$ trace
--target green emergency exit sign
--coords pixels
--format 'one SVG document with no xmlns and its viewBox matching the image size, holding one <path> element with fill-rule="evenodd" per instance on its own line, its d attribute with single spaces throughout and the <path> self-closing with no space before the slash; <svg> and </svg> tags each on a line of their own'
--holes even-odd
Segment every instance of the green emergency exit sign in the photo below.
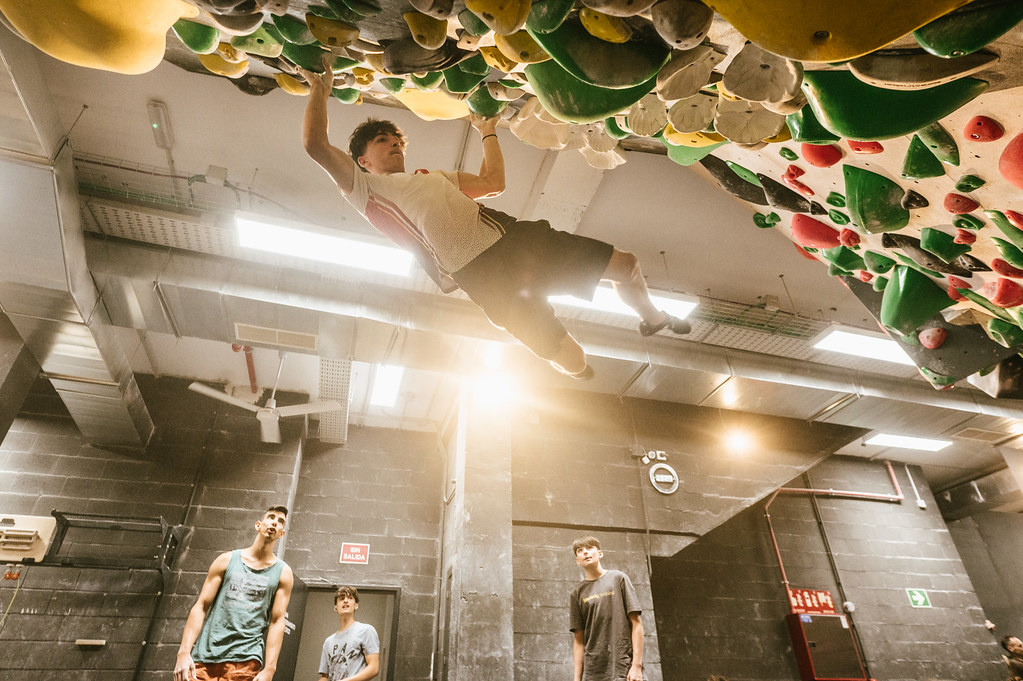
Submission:
<svg viewBox="0 0 1023 681">
<path fill-rule="evenodd" d="M 928 608 L 932 607 L 926 590 L 917 588 L 907 588 L 906 592 L 912 607 L 917 608 Z"/>
</svg>

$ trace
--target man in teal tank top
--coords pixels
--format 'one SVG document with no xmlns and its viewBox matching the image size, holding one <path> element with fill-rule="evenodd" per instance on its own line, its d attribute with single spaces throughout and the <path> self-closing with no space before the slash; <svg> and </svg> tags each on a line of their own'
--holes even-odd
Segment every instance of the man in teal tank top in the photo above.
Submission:
<svg viewBox="0 0 1023 681">
<path fill-rule="evenodd" d="M 213 561 L 199 595 L 187 618 L 174 671 L 174 681 L 271 681 L 275 673 L 285 627 L 285 615 L 294 580 L 291 568 L 273 553 L 275 542 L 284 536 L 288 509 L 282 506 L 272 506 L 255 525 L 256 537 L 249 547 L 223 553 Z"/>
</svg>

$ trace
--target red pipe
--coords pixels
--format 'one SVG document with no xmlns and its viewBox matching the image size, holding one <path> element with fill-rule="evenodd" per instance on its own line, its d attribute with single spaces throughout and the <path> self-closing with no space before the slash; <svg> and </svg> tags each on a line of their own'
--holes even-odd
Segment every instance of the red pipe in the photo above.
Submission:
<svg viewBox="0 0 1023 681">
<path fill-rule="evenodd" d="M 251 393 L 255 394 L 259 392 L 256 378 L 253 355 L 252 347 L 247 345 L 243 345 L 236 343 L 231 345 L 234 352 L 244 351 L 250 384 Z"/>
</svg>

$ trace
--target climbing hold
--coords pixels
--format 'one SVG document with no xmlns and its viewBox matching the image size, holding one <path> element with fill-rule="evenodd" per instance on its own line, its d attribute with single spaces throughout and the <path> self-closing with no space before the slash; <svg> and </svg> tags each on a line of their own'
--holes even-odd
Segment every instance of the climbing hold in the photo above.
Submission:
<svg viewBox="0 0 1023 681">
<path fill-rule="evenodd" d="M 728 163 L 712 155 L 708 155 L 699 160 L 700 164 L 711 173 L 721 188 L 740 199 L 756 205 L 767 205 L 768 202 L 759 179 L 747 170 L 745 175 L 741 175 Z M 748 179 L 751 175 L 752 180 Z"/>
<path fill-rule="evenodd" d="M 437 90 L 444 81 L 444 74 L 440 71 L 426 73 L 422 75 L 411 74 L 410 79 L 414 86 L 419 90 L 428 92 Z"/>
<path fill-rule="evenodd" d="M 952 304 L 945 291 L 926 276 L 912 268 L 904 266 L 897 266 L 891 276 L 891 280 L 884 290 L 879 316 L 881 323 L 886 327 L 906 336 L 912 334 L 929 319 L 939 312 Z"/>
<path fill-rule="evenodd" d="M 976 240 L 976 234 L 966 229 L 958 228 L 953 241 L 957 244 L 973 244 Z"/>
<path fill-rule="evenodd" d="M 1023 268 L 1023 251 L 1013 244 L 993 236 L 991 239 L 995 244 L 1005 261 L 1014 266 L 1019 268 Z"/>
<path fill-rule="evenodd" d="M 939 274 L 951 274 L 966 277 L 972 277 L 971 270 L 961 264 L 958 260 L 951 262 L 947 262 L 929 251 L 922 248 L 920 239 L 908 235 L 885 233 L 882 238 L 882 246 L 886 248 L 897 248 L 903 250 L 905 255 L 895 253 L 896 257 L 900 259 L 903 263 L 919 269 L 930 276 L 939 276 Z"/>
<path fill-rule="evenodd" d="M 803 69 L 801 64 L 770 53 L 754 43 L 747 42 L 726 68 L 720 85 L 733 95 L 750 101 L 761 102 L 785 102 L 796 96 L 802 81 Z"/>
<path fill-rule="evenodd" d="M 525 93 L 522 87 L 512 87 L 500 82 L 489 82 L 485 84 L 491 97 L 499 101 L 509 102 L 519 100 Z"/>
<path fill-rule="evenodd" d="M 280 88 L 289 94 L 300 96 L 308 95 L 310 91 L 309 85 L 303 81 L 298 80 L 285 73 L 278 72 L 274 74 L 274 78 Z"/>
<path fill-rule="evenodd" d="M 551 59 L 550 55 L 535 41 L 527 31 L 523 30 L 506 36 L 502 35 L 494 35 L 495 47 L 508 59 L 517 63 L 537 63 Z"/>
<path fill-rule="evenodd" d="M 662 130 L 668 121 L 665 104 L 653 95 L 646 95 L 629 109 L 626 115 L 628 126 L 635 135 L 646 137 L 653 136 Z"/>
<path fill-rule="evenodd" d="M 402 16 L 408 27 L 415 42 L 425 49 L 434 50 L 439 49 L 444 43 L 447 37 L 447 19 L 415 11 L 405 12 Z"/>
<path fill-rule="evenodd" d="M 616 43 L 623 43 L 628 41 L 633 35 L 632 27 L 622 18 L 601 12 L 589 7 L 582 7 L 578 15 L 583 28 L 591 35 L 607 42 Z"/>
<path fill-rule="evenodd" d="M 654 4 L 655 0 L 585 0 L 582 4 L 586 7 L 600 12 L 607 15 L 618 17 L 629 17 L 647 11 Z"/>
<path fill-rule="evenodd" d="M 929 205 L 929 201 L 923 196 L 914 190 L 911 189 L 906 191 L 905 195 L 900 202 L 900 205 L 907 210 L 913 210 L 927 207 Z"/>
<path fill-rule="evenodd" d="M 942 259 L 947 264 L 959 256 L 970 251 L 972 247 L 968 244 L 956 242 L 953 236 L 937 229 L 924 227 L 921 231 L 920 247 Z"/>
<path fill-rule="evenodd" d="M 1008 221 L 1005 215 L 999 211 L 995 210 L 984 210 L 985 214 L 1012 244 L 1018 248 L 1023 249 L 1023 232 Z"/>
<path fill-rule="evenodd" d="M 887 178 L 867 170 L 843 164 L 847 202 L 853 222 L 869 233 L 887 232 L 901 229 L 909 223 L 909 211 L 901 205 L 905 192 L 899 185 Z"/>
<path fill-rule="evenodd" d="M 660 41 L 642 40 L 639 36 L 627 42 L 618 44 L 607 42 L 594 37 L 585 30 L 579 21 L 569 19 L 551 33 L 529 32 L 535 41 L 566 71 L 576 78 L 595 86 L 614 89 L 629 89 L 656 77 L 669 58 L 669 49 Z M 529 0 L 524 0 L 528 8 Z"/>
<path fill-rule="evenodd" d="M 518 62 L 512 60 L 507 57 L 495 46 L 485 46 L 478 49 L 479 53 L 489 66 L 504 73 L 509 73 L 518 66 Z"/>
<path fill-rule="evenodd" d="M 811 106 L 804 106 L 798 111 L 786 116 L 786 123 L 789 128 L 794 141 L 813 144 L 828 144 L 840 140 L 839 136 L 822 126 Z"/>
<path fill-rule="evenodd" d="M 470 56 L 470 53 L 458 49 L 455 39 L 448 38 L 438 50 L 426 50 L 409 37 L 388 44 L 382 54 L 382 65 L 387 73 L 393 75 L 400 75 L 443 70 L 452 66 Z"/>
<path fill-rule="evenodd" d="M 987 142 L 994 141 L 1001 138 L 1004 133 L 1003 127 L 996 121 L 986 116 L 979 115 L 971 118 L 964 127 L 963 134 L 966 139 L 981 142 Z"/>
<path fill-rule="evenodd" d="M 232 46 L 247 54 L 275 58 L 281 55 L 284 46 L 281 40 L 277 39 L 269 30 L 272 24 L 259 26 L 252 34 L 233 37 L 230 42 Z"/>
<path fill-rule="evenodd" d="M 778 217 L 776 213 L 771 213 L 768 215 L 764 215 L 760 213 L 754 213 L 753 218 L 754 223 L 758 228 L 765 229 L 772 228 L 777 221 L 770 218 L 773 216 Z"/>
<path fill-rule="evenodd" d="M 1015 211 L 1011 210 L 1006 210 L 1004 214 L 1008 221 L 1014 226 L 1019 229 L 1023 230 L 1023 215 Z"/>
<path fill-rule="evenodd" d="M 759 179 L 756 175 L 756 173 L 732 161 L 726 160 L 725 162 L 729 169 L 730 169 L 737 175 L 748 182 L 753 184 L 759 187 L 762 186 Z"/>
<path fill-rule="evenodd" d="M 873 281 L 872 287 L 874 291 L 882 292 L 886 287 L 889 281 L 888 277 L 883 277 L 877 276 Z"/>
<path fill-rule="evenodd" d="M 438 19 L 448 19 L 453 13 L 454 4 L 452 0 L 410 0 L 410 4 L 417 10 L 422 13 Z"/>
<path fill-rule="evenodd" d="M 361 102 L 362 93 L 359 89 L 353 88 L 333 88 L 331 94 L 331 95 L 340 101 L 347 104 L 353 104 Z"/>
<path fill-rule="evenodd" d="M 801 152 L 803 159 L 813 166 L 823 168 L 832 166 L 842 159 L 842 151 L 834 145 L 818 145 L 803 143 L 801 146 Z"/>
<path fill-rule="evenodd" d="M 406 88 L 394 95 L 397 100 L 420 118 L 427 121 L 438 120 L 451 120 L 463 118 L 469 114 L 469 110 L 465 101 L 456 99 L 441 91 L 424 91 L 417 88 Z"/>
<path fill-rule="evenodd" d="M 674 130 L 669 122 L 661 134 L 662 140 L 673 146 L 697 147 L 718 146 L 728 141 L 724 138 L 716 133 L 701 132 L 689 133 L 682 133 Z"/>
<path fill-rule="evenodd" d="M 485 87 L 480 87 L 470 94 L 466 101 L 467 106 L 472 113 L 487 118 L 491 118 L 500 115 L 508 105 L 508 101 L 501 101 L 496 99 L 490 95 L 490 91 Z"/>
<path fill-rule="evenodd" d="M 849 216 L 842 212 L 835 209 L 831 209 L 827 213 L 829 217 L 835 224 L 840 225 L 844 225 L 849 224 L 850 220 Z"/>
<path fill-rule="evenodd" d="M 1023 4 L 1011 1 L 1005 2 L 996 0 L 975 2 L 944 14 L 938 14 L 934 20 L 916 29 L 913 34 L 917 41 L 925 50 L 939 57 L 952 57 L 961 58 L 986 46 L 1011 29 L 1023 19 Z"/>
<path fill-rule="evenodd" d="M 797 160 L 799 157 L 795 152 L 790 149 L 786 147 L 779 148 L 779 155 L 788 160 Z"/>
<path fill-rule="evenodd" d="M 703 158 L 716 148 L 726 143 L 726 141 L 722 141 L 703 146 L 694 146 L 678 145 L 671 143 L 667 135 L 663 136 L 667 142 L 666 147 L 669 158 L 676 163 L 683 166 L 689 166 Z"/>
<path fill-rule="evenodd" d="M 1018 268 L 1013 266 L 1004 260 L 996 258 L 991 261 L 991 266 L 992 270 L 1001 276 L 1015 278 L 1023 278 L 1023 269 Z"/>
<path fill-rule="evenodd" d="M 831 264 L 829 268 L 829 275 L 834 276 L 849 275 L 858 270 L 862 270 L 866 267 L 862 258 L 852 250 L 841 245 L 833 248 L 827 248 L 820 251 L 821 256 Z M 795 216 L 804 218 L 807 216 Z"/>
<path fill-rule="evenodd" d="M 542 33 L 548 33 L 559 27 L 575 6 L 575 0 L 533 0 L 525 26 L 530 31 Z"/>
<path fill-rule="evenodd" d="M 882 153 L 885 149 L 880 143 L 872 141 L 861 141 L 847 140 L 847 144 L 854 153 L 866 155 Z"/>
<path fill-rule="evenodd" d="M 248 60 L 244 60 L 240 62 L 234 63 L 227 61 L 218 53 L 206 54 L 198 55 L 198 59 L 203 66 L 212 73 L 234 79 L 240 78 L 248 72 L 249 66 Z"/>
<path fill-rule="evenodd" d="M 382 8 L 377 0 L 343 0 L 343 4 L 352 12 L 363 17 L 369 17 L 378 15 L 382 12 Z M 326 0 L 330 6 L 330 0 Z M 335 0 L 334 5 L 338 4 Z"/>
<path fill-rule="evenodd" d="M 630 134 L 629 132 L 624 130 L 619 127 L 614 117 L 607 117 L 604 121 L 605 130 L 610 137 L 620 140 L 627 138 Z"/>
<path fill-rule="evenodd" d="M 1013 348 L 1023 344 L 1023 330 L 1018 325 L 1000 318 L 992 318 L 987 321 L 985 328 L 990 338 L 1001 345 L 1007 348 Z"/>
<path fill-rule="evenodd" d="M 792 177 L 794 179 L 800 177 L 806 172 L 794 164 L 791 164 L 786 168 L 785 175 Z"/>
<path fill-rule="evenodd" d="M 707 45 L 701 45 L 692 49 L 674 53 L 658 73 L 656 90 L 659 98 L 665 101 L 681 100 L 697 95 L 707 83 L 715 66 L 726 56 Z"/>
<path fill-rule="evenodd" d="M 982 294 L 993 304 L 1001 308 L 1015 307 L 1023 303 L 1023 288 L 1017 283 L 1005 278 L 1000 278 L 994 281 L 990 281 L 984 284 L 981 290 Z"/>
<path fill-rule="evenodd" d="M 973 302 L 992 315 L 1011 324 L 1016 325 L 1016 320 L 1003 308 L 992 303 L 990 300 L 980 293 L 967 289 L 956 289 L 964 298 Z"/>
<path fill-rule="evenodd" d="M 491 29 L 480 17 L 468 9 L 462 9 L 457 16 L 457 21 L 468 34 L 475 36 L 483 36 L 489 33 Z"/>
<path fill-rule="evenodd" d="M 861 243 L 861 238 L 859 234 L 854 231 L 844 227 L 840 232 L 839 239 L 842 245 L 852 249 Z"/>
<path fill-rule="evenodd" d="M 813 215 L 825 215 L 829 212 L 823 205 L 816 201 L 810 201 L 810 213 Z"/>
<path fill-rule="evenodd" d="M 763 139 L 764 145 L 783 142 L 791 140 L 791 134 L 787 126 L 783 125 L 780 130 L 776 135 Z M 774 110 L 770 108 L 765 104 L 765 108 L 772 112 Z"/>
<path fill-rule="evenodd" d="M 761 172 L 756 175 L 760 180 L 769 204 L 774 207 L 797 213 L 810 213 L 810 203 L 807 199 Z"/>
<path fill-rule="evenodd" d="M 947 165 L 958 166 L 960 161 L 958 146 L 952 136 L 937 122 L 920 129 L 916 133 L 924 143 L 939 160 Z"/>
<path fill-rule="evenodd" d="M 961 214 L 968 213 L 979 207 L 979 203 L 975 200 L 969 197 L 954 193 L 949 193 L 945 196 L 943 204 L 946 211 L 955 214 Z"/>
<path fill-rule="evenodd" d="M 271 16 L 273 24 L 285 41 L 295 44 L 305 45 L 315 43 L 316 39 L 309 30 L 307 23 L 289 14 Z"/>
<path fill-rule="evenodd" d="M 667 114 L 668 120 L 676 131 L 683 132 L 695 132 L 707 129 L 713 124 L 718 98 L 705 93 L 699 93 L 695 95 L 679 100 L 672 105 Z"/>
<path fill-rule="evenodd" d="M 181 19 L 173 24 L 172 28 L 174 33 L 188 49 L 197 54 L 209 54 L 216 51 L 220 36 L 220 31 L 216 28 L 184 19 Z"/>
<path fill-rule="evenodd" d="M 465 0 L 466 8 L 478 16 L 495 34 L 508 35 L 522 29 L 529 15 L 531 5 L 530 0 Z"/>
<path fill-rule="evenodd" d="M 996 53 L 984 50 L 968 56 L 955 59 L 948 59 L 935 56 L 920 48 L 895 48 L 880 50 L 857 59 L 849 64 L 849 70 L 860 80 L 875 87 L 897 90 L 916 90 L 934 87 L 972 74 L 988 68 L 1000 58 Z"/>
<path fill-rule="evenodd" d="M 360 31 L 356 26 L 340 21 L 336 21 L 316 16 L 308 13 L 305 19 L 311 34 L 323 45 L 332 48 L 345 47 L 352 44 L 359 39 Z M 422 17 L 427 22 L 435 23 L 439 21 L 418 13 L 408 13 L 418 17 Z M 443 33 L 439 40 L 435 40 L 436 44 L 426 49 L 437 49 L 444 42 Z M 423 29 L 418 27 L 411 32 L 415 38 L 418 31 Z M 441 25 L 446 27 L 446 22 L 440 21 Z M 411 28 L 413 24 L 409 24 Z"/>
<path fill-rule="evenodd" d="M 765 109 L 761 104 L 745 100 L 731 101 L 721 97 L 718 102 L 714 122 L 715 131 L 733 142 L 748 144 L 755 144 L 778 133 L 785 124 L 785 117 Z"/>
<path fill-rule="evenodd" d="M 857 277 L 862 281 L 866 283 L 870 282 L 874 279 L 874 275 L 869 272 L 865 270 L 861 270 L 857 273 Z"/>
<path fill-rule="evenodd" d="M 1023 132 L 1013 138 L 1004 149 L 999 159 L 999 171 L 1003 178 L 1019 189 L 1023 189 Z"/>
<path fill-rule="evenodd" d="M 282 49 L 281 56 L 285 59 L 294 64 L 309 71 L 316 73 L 324 73 L 323 58 L 327 53 L 316 43 L 305 45 L 294 44 L 284 41 L 282 45 Z"/>
<path fill-rule="evenodd" d="M 846 207 L 846 201 L 845 196 L 837 192 L 830 192 L 826 199 L 826 202 L 831 205 L 837 207 Z"/>
<path fill-rule="evenodd" d="M 919 331 L 918 338 L 922 346 L 931 350 L 938 349 L 945 342 L 948 333 L 946 329 L 942 327 L 930 327 Z"/>
<path fill-rule="evenodd" d="M 659 0 L 650 9 L 651 18 L 656 31 L 665 42 L 675 50 L 686 50 L 694 48 L 702 42 L 712 26 L 714 14 L 713 10 L 697 0 Z"/>
<path fill-rule="evenodd" d="M 490 69 L 481 55 L 477 54 L 468 59 L 442 71 L 443 79 L 448 92 L 460 94 L 472 93 L 485 78 Z M 483 75 L 477 72 L 483 70 Z"/>
<path fill-rule="evenodd" d="M 652 90 L 656 76 L 631 88 L 611 89 L 596 86 L 576 78 L 553 60 L 527 65 L 525 71 L 528 82 L 546 110 L 556 118 L 565 122 L 588 123 L 604 119 L 630 107 Z"/>
<path fill-rule="evenodd" d="M 783 183 L 808 198 L 814 196 L 814 191 L 808 186 L 796 179 L 797 176 L 787 172 L 783 174 L 782 179 Z M 799 174 L 802 174 L 801 169 Z M 791 165 L 790 169 L 794 167 Z"/>
<path fill-rule="evenodd" d="M 967 214 L 962 214 L 953 219 L 953 224 L 956 228 L 966 230 L 979 230 L 985 226 L 983 221 L 975 216 Z"/>
<path fill-rule="evenodd" d="M 971 289 L 972 285 L 968 282 L 957 277 L 949 275 L 946 278 L 947 283 L 952 287 L 959 289 Z"/>
<path fill-rule="evenodd" d="M 909 134 L 942 118 L 955 111 L 987 89 L 987 82 L 973 78 L 965 78 L 924 90 L 904 91 L 886 90 L 865 84 L 847 71 L 807 71 L 804 75 L 802 88 L 814 113 L 825 128 L 842 137 L 866 141 L 887 139 Z M 886 112 L 880 117 L 877 112 Z"/>
<path fill-rule="evenodd" d="M 386 90 L 392 94 L 399 92 L 404 88 L 406 82 L 404 78 L 390 77 L 383 78 L 380 78 L 378 81 Z"/>
<path fill-rule="evenodd" d="M 818 262 L 818 259 L 812 254 L 816 253 L 816 249 L 806 249 L 793 242 L 793 245 L 799 254 L 806 259 L 814 262 Z"/>
<path fill-rule="evenodd" d="M 921 179 L 942 176 L 945 172 L 944 166 L 918 135 L 914 134 L 907 149 L 902 168 L 901 177 L 908 179 Z"/>
<path fill-rule="evenodd" d="M 964 175 L 956 182 L 955 187 L 956 190 L 962 192 L 970 192 L 984 185 L 986 181 L 975 175 Z"/>
</svg>

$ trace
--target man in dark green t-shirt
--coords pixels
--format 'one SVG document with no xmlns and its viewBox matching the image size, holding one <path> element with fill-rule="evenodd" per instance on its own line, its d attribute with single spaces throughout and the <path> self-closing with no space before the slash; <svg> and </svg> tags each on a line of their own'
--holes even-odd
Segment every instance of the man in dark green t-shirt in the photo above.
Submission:
<svg viewBox="0 0 1023 681">
<path fill-rule="evenodd" d="M 174 681 L 273 681 L 283 637 L 286 611 L 294 581 L 292 569 L 272 552 L 276 541 L 284 536 L 288 508 L 274 505 L 255 523 L 256 537 L 249 547 L 223 553 L 213 561 L 199 595 L 187 618 L 174 670 Z"/>
<path fill-rule="evenodd" d="M 628 576 L 621 571 L 604 569 L 599 561 L 604 556 L 596 537 L 588 536 L 577 539 L 572 545 L 577 564 L 584 570 L 584 579 L 573 591 L 570 600 L 570 630 L 574 633 L 573 652 L 574 672 L 572 681 L 643 681 L 643 639 L 644 633 L 638 596 Z"/>
</svg>

